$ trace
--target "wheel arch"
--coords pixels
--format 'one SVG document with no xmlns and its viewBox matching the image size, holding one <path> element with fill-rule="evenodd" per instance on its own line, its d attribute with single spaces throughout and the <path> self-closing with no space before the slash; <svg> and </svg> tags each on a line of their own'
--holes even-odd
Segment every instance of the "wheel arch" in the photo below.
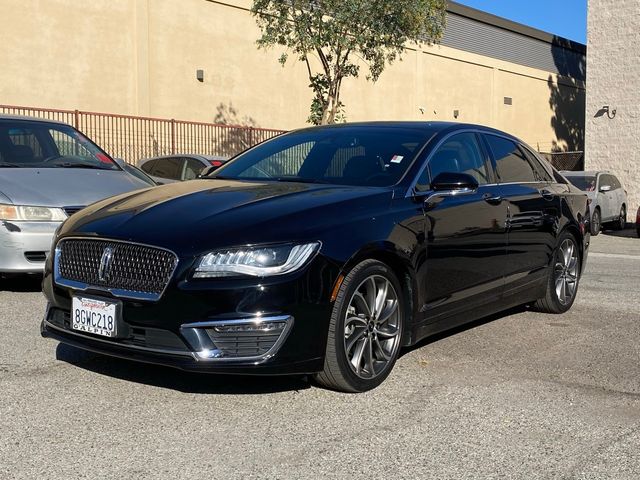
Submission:
<svg viewBox="0 0 640 480">
<path fill-rule="evenodd" d="M 388 266 L 394 273 L 397 277 L 400 283 L 405 303 L 408 307 L 407 318 L 403 325 L 404 329 L 402 343 L 403 347 L 411 344 L 411 334 L 416 316 L 416 311 L 417 307 L 416 294 L 418 290 L 415 271 L 410 261 L 399 253 L 394 245 L 388 242 L 380 244 L 367 246 L 356 253 L 346 262 L 342 269 L 341 275 L 345 275 L 359 263 L 366 260 L 376 260 L 381 262 Z"/>
</svg>

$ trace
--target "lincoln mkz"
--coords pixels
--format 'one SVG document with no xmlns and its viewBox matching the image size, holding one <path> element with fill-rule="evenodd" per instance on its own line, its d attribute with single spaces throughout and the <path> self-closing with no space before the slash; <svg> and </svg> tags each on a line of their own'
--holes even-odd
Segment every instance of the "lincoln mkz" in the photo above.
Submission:
<svg viewBox="0 0 640 480">
<path fill-rule="evenodd" d="M 309 374 L 323 387 L 355 393 L 377 387 L 389 374 L 402 349 L 436 333 L 524 303 L 542 312 L 563 313 L 573 305 L 587 257 L 589 206 L 585 196 L 520 140 L 499 131 L 475 125 L 400 122 L 352 124 L 304 129 L 279 136 L 242 153 L 208 177 L 119 195 L 92 205 L 69 218 L 57 233 L 42 284 L 48 303 L 41 334 L 68 344 L 103 354 L 194 371 L 239 374 Z"/>
</svg>

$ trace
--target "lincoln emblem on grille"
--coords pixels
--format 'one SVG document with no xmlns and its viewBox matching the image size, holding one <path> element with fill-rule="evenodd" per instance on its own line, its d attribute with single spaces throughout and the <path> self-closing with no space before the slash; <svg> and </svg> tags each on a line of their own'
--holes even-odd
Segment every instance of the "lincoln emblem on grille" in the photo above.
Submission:
<svg viewBox="0 0 640 480">
<path fill-rule="evenodd" d="M 108 279 L 109 272 L 111 264 L 113 253 L 113 249 L 110 247 L 106 247 L 103 252 L 101 257 L 100 264 L 98 272 L 98 278 L 100 281 L 104 281 Z"/>
</svg>

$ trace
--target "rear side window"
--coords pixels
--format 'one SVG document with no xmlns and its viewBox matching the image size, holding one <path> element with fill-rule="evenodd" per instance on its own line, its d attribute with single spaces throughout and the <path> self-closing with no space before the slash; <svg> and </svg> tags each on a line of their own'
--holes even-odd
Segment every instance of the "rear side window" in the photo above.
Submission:
<svg viewBox="0 0 640 480">
<path fill-rule="evenodd" d="M 197 178 L 197 177 L 203 169 L 204 165 L 199 161 L 193 158 L 186 158 L 185 168 L 184 169 L 183 180 L 189 180 Z"/>
<path fill-rule="evenodd" d="M 492 135 L 485 135 L 485 136 L 496 161 L 497 167 L 497 171 L 499 178 L 502 183 L 525 183 L 546 181 L 544 177 L 537 169 L 527 158 L 519 147 L 513 142 L 505 138 Z"/>
<path fill-rule="evenodd" d="M 538 157 L 525 147 L 521 146 L 520 148 L 534 168 L 539 176 L 543 181 L 552 182 L 553 178 L 549 172 L 549 171 L 541 162 Z"/>
<path fill-rule="evenodd" d="M 156 161 L 150 172 L 151 175 L 163 178 L 177 180 L 181 180 L 183 162 L 183 158 L 163 158 Z"/>
<path fill-rule="evenodd" d="M 150 160 L 141 165 L 141 167 L 140 168 L 145 172 L 149 174 L 151 174 L 152 171 L 154 167 L 158 160 Z"/>
</svg>

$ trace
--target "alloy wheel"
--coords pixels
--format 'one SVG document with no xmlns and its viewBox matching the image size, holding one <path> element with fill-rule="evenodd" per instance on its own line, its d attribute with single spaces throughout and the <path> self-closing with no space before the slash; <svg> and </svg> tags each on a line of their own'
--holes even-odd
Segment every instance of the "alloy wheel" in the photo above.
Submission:
<svg viewBox="0 0 640 480">
<path fill-rule="evenodd" d="M 401 322 L 398 296 L 391 282 L 386 278 L 380 275 L 373 275 L 366 278 L 358 287 L 352 297 L 347 308 L 344 326 L 344 345 L 348 363 L 352 371 L 359 377 L 363 379 L 372 379 L 384 372 L 395 357 L 400 344 L 401 328 Z"/>
<path fill-rule="evenodd" d="M 578 278 L 578 254 L 575 242 L 567 237 L 562 243 L 556 254 L 556 261 L 554 269 L 555 277 L 555 289 L 558 300 L 562 305 L 566 305 L 570 304 L 577 290 Z"/>
<path fill-rule="evenodd" d="M 592 219 L 592 235 L 596 235 L 600 232 L 601 228 L 601 221 L 600 214 L 599 210 L 596 209 L 593 214 Z"/>
</svg>

